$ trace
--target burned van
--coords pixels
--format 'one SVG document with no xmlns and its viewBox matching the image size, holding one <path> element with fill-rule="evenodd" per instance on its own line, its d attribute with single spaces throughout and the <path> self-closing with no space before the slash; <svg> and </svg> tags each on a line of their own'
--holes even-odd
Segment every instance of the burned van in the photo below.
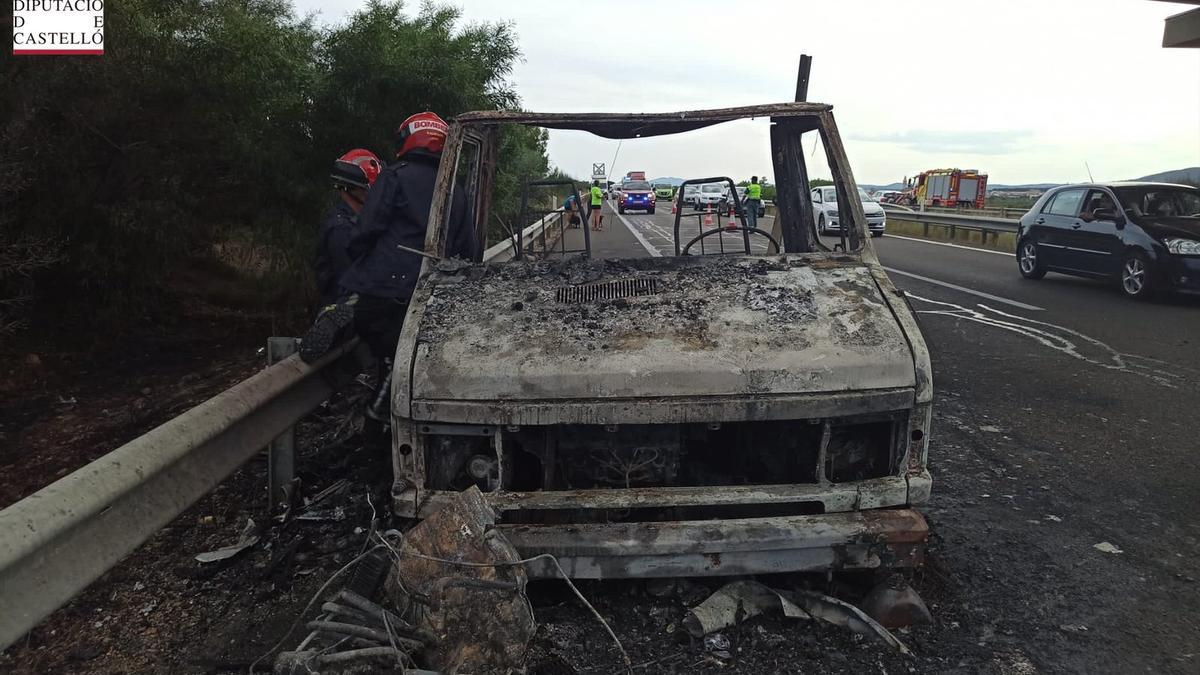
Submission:
<svg viewBox="0 0 1200 675">
<path fill-rule="evenodd" d="M 932 386 L 928 352 L 912 312 L 877 260 L 830 105 L 786 103 L 739 108 L 648 114 L 543 114 L 512 111 L 469 112 L 453 120 L 442 160 L 426 244 L 427 259 L 398 346 L 392 380 L 393 508 L 401 516 L 425 518 L 459 490 L 478 485 L 500 517 L 497 526 L 523 555 L 553 553 L 570 575 L 586 578 L 722 575 L 914 566 L 920 563 L 928 527 L 915 507 L 928 499 L 932 483 L 927 467 Z M 769 118 L 777 211 L 773 226 L 750 227 L 741 219 L 710 224 L 681 198 L 689 186 L 727 182 L 731 199 L 740 200 L 732 180 L 723 176 L 690 177 L 676 193 L 672 248 L 656 255 L 601 255 L 586 227 L 570 230 L 551 208 L 536 213 L 474 261 L 442 260 L 451 203 L 468 204 L 480 239 L 487 233 L 501 126 L 520 125 L 585 131 L 615 140 L 678 133 L 744 118 Z M 843 210 L 838 239 L 822 239 L 815 230 L 804 143 L 819 135 Z M 532 573 L 553 575 L 549 565 Z"/>
</svg>

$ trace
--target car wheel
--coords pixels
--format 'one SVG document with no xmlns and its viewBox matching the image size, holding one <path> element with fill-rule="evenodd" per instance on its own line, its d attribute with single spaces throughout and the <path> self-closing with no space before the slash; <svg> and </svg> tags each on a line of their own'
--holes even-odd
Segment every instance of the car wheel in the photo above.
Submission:
<svg viewBox="0 0 1200 675">
<path fill-rule="evenodd" d="M 1040 279 L 1045 276 L 1046 270 L 1038 254 L 1036 242 L 1030 239 L 1023 239 L 1018 246 L 1018 266 L 1021 274 L 1024 278 L 1031 279 Z"/>
<path fill-rule="evenodd" d="M 1126 296 L 1134 299 L 1143 300 L 1150 298 L 1154 292 L 1152 280 L 1152 272 L 1149 261 L 1144 254 L 1136 251 L 1127 255 L 1122 264 L 1120 276 L 1121 287 Z"/>
<path fill-rule="evenodd" d="M 818 233 L 821 235 L 825 235 L 829 234 L 826 225 L 825 216 L 822 212 L 819 217 L 818 224 Z"/>
</svg>

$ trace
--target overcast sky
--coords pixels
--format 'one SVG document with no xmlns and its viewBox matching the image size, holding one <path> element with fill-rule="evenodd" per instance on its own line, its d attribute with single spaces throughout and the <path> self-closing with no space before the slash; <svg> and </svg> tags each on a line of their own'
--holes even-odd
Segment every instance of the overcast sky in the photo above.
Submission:
<svg viewBox="0 0 1200 675">
<path fill-rule="evenodd" d="M 696 0 L 597 2 L 562 0 L 458 0 L 468 21 L 512 21 L 524 56 L 512 78 L 525 108 L 537 111 L 669 111 L 787 101 L 793 99 L 799 54 L 814 56 L 809 100 L 832 104 L 858 183 L 887 184 L 927 168 L 955 167 L 986 170 L 992 183 L 1063 182 L 1087 180 L 1086 160 L 1096 180 L 1129 179 L 1160 171 L 1200 165 L 1200 49 L 1161 49 L 1163 19 L 1191 6 L 1147 0 L 921 0 L 849 0 L 830 2 Z M 613 176 L 644 169 L 650 177 L 771 174 L 766 120 L 730 123 L 673 137 L 625 141 L 614 164 L 617 142 L 578 132 L 550 132 L 551 162 L 578 177 L 589 175 L 592 162 L 606 162 Z M 299 13 L 316 12 L 323 23 L 337 23 L 365 0 L 294 0 Z M 813 176 L 828 175 L 819 148 L 811 159 Z"/>
</svg>

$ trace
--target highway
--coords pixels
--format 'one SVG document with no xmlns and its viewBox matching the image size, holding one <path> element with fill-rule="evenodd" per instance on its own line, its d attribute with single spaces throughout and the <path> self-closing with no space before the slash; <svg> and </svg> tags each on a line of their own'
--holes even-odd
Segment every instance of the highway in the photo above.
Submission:
<svg viewBox="0 0 1200 675">
<path fill-rule="evenodd" d="M 895 284 L 909 296 L 932 352 L 937 400 L 930 458 L 935 479 L 933 498 L 926 510 L 937 533 L 934 567 L 947 575 L 947 596 L 936 613 L 944 625 L 974 626 L 964 645 L 1013 642 L 1015 665 L 1025 657 L 1076 672 L 1196 672 L 1200 665 L 1195 645 L 1200 643 L 1200 524 L 1195 516 L 1200 502 L 1200 441 L 1195 420 L 1200 407 L 1200 297 L 1165 297 L 1148 304 L 1126 300 L 1112 284 L 1052 274 L 1037 282 L 1020 278 L 1013 255 L 886 235 L 872 242 Z M 665 207 L 654 215 L 614 213 L 606 209 L 604 232 L 592 234 L 596 255 L 673 255 L 673 217 Z M 1121 553 L 1102 552 L 1105 541 Z M 741 245 L 737 234 L 726 244 Z"/>
</svg>

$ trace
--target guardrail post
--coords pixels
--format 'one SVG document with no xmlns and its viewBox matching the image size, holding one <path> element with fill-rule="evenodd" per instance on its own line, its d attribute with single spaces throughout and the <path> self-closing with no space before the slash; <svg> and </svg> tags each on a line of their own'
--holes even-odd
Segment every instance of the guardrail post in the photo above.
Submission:
<svg viewBox="0 0 1200 675">
<path fill-rule="evenodd" d="M 272 442 L 268 449 L 268 512 L 273 514 L 281 503 L 290 505 L 295 475 L 295 427 L 289 427 Z M 297 339 L 293 337 L 269 337 L 267 348 L 268 365 L 272 365 L 289 357 L 297 352 Z"/>
</svg>

